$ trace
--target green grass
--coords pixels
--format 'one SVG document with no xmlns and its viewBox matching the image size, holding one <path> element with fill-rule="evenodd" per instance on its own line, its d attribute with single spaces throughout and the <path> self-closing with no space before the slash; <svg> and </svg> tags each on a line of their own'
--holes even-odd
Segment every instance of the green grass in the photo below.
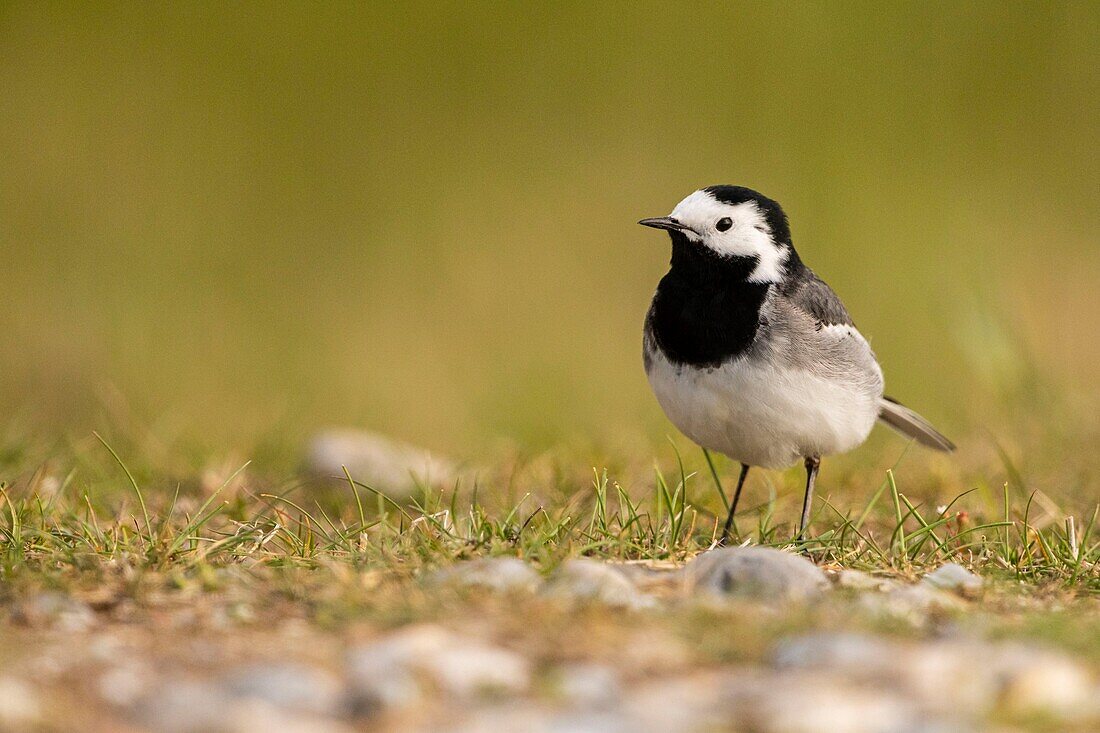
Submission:
<svg viewBox="0 0 1100 733">
<path fill-rule="evenodd" d="M 48 583 L 102 575 L 119 561 L 137 575 L 180 577 L 232 565 L 311 568 L 336 563 L 357 570 L 383 570 L 404 578 L 427 568 L 474 556 L 505 554 L 529 559 L 549 568 L 567 557 L 581 555 L 617 560 L 684 561 L 717 543 L 726 503 L 717 470 L 701 476 L 687 470 L 678 452 L 672 473 L 654 466 L 651 481 L 628 488 L 606 469 L 595 469 L 588 484 L 535 485 L 511 502 L 500 486 L 482 485 L 435 490 L 424 487 L 409 503 L 398 503 L 347 473 L 343 482 L 320 486 L 295 478 L 282 482 L 249 474 L 247 462 L 228 472 L 218 485 L 151 491 L 144 489 L 122 456 L 99 436 L 89 449 L 110 457 L 100 468 L 115 472 L 89 484 L 75 467 L 59 479 L 40 471 L 14 484 L 0 484 L 0 534 L 3 540 L 1 577 L 9 581 L 39 578 Z M 1083 594 L 1100 594 L 1100 536 L 1096 529 L 1098 506 L 1087 514 L 1037 522 L 1034 496 L 1014 493 L 1005 483 L 996 503 L 985 501 L 977 490 L 963 492 L 938 507 L 913 499 L 893 467 L 863 500 L 850 496 L 844 505 L 826 495 L 816 501 L 810 531 L 802 541 L 792 539 L 794 513 L 773 488 L 765 502 L 740 511 L 738 542 L 793 548 L 820 564 L 910 576 L 947 561 L 961 562 L 986 576 L 1061 587 Z"/>
</svg>

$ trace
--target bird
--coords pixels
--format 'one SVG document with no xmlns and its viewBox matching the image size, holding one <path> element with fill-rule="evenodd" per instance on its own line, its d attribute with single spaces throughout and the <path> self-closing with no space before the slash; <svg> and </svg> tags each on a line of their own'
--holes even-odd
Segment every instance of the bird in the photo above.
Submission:
<svg viewBox="0 0 1100 733">
<path fill-rule="evenodd" d="M 859 332 L 839 296 L 802 261 L 793 244 L 788 217 L 779 203 L 752 189 L 733 185 L 715 185 L 695 191 L 679 202 L 668 216 L 641 219 L 639 225 L 667 231 L 671 239 L 671 264 L 657 287 L 643 325 L 643 361 L 648 380 L 660 406 L 676 428 L 704 449 L 721 453 L 742 465 L 719 543 L 727 542 L 749 468 L 778 469 L 804 462 L 806 481 L 797 541 L 803 539 L 809 522 L 814 489 L 822 458 L 854 449 L 865 441 L 878 420 L 919 444 L 948 453 L 956 446 L 917 413 L 884 394 L 884 374 L 866 338 Z"/>
</svg>

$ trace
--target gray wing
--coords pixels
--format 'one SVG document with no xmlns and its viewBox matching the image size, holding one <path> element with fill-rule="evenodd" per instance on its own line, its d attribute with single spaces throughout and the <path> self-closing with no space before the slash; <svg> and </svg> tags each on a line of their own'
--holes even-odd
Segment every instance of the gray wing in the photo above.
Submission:
<svg viewBox="0 0 1100 733">
<path fill-rule="evenodd" d="M 824 327 L 834 325 L 855 326 L 841 300 L 827 284 L 807 268 L 804 276 L 791 284 L 784 294 L 791 304 L 809 314 L 814 320 L 818 330 Z"/>
<path fill-rule="evenodd" d="M 881 371 L 868 344 L 858 332 L 841 300 L 828 285 L 807 268 L 805 276 L 792 285 L 785 294 L 792 307 L 810 316 L 823 340 L 816 344 L 807 338 L 808 351 L 819 355 L 817 370 L 824 370 L 825 362 L 839 366 L 835 373 L 858 377 L 857 381 L 867 387 L 873 395 L 876 390 L 881 396 L 882 384 Z M 938 431 L 923 417 L 889 397 L 879 397 L 879 419 L 901 434 L 933 449 L 948 452 L 955 450 L 955 445 Z M 829 329 L 830 325 L 847 327 L 847 334 L 844 329 Z"/>
<path fill-rule="evenodd" d="M 774 363 L 804 369 L 827 379 L 849 384 L 857 391 L 876 401 L 881 397 L 883 389 L 882 372 L 868 343 L 856 328 L 842 302 L 829 286 L 807 269 L 801 277 L 766 301 L 764 310 L 766 337 L 759 339 L 761 357 Z"/>
</svg>

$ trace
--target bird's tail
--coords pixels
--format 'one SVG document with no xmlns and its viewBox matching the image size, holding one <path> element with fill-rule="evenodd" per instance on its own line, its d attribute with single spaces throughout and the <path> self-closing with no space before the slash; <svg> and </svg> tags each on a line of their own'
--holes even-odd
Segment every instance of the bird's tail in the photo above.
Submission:
<svg viewBox="0 0 1100 733">
<path fill-rule="evenodd" d="M 880 410 L 879 419 L 902 435 L 915 440 L 922 445 L 945 452 L 952 452 L 956 446 L 948 439 L 934 428 L 928 421 L 913 411 L 889 397 L 884 397 L 880 402 Z"/>
</svg>

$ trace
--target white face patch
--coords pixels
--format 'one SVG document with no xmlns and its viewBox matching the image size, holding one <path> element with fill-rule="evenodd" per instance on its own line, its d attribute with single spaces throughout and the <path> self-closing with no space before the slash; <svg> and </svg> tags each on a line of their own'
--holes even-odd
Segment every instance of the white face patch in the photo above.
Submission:
<svg viewBox="0 0 1100 733">
<path fill-rule="evenodd" d="M 755 203 L 751 201 L 735 205 L 723 203 L 705 190 L 700 190 L 691 194 L 677 205 L 669 216 L 692 229 L 684 232 L 690 241 L 697 242 L 723 256 L 756 257 L 759 263 L 747 280 L 751 282 L 781 282 L 785 273 L 784 267 L 789 255 L 786 247 L 775 242 L 764 214 Z M 717 223 L 727 217 L 732 225 L 724 231 L 717 229 Z"/>
</svg>

